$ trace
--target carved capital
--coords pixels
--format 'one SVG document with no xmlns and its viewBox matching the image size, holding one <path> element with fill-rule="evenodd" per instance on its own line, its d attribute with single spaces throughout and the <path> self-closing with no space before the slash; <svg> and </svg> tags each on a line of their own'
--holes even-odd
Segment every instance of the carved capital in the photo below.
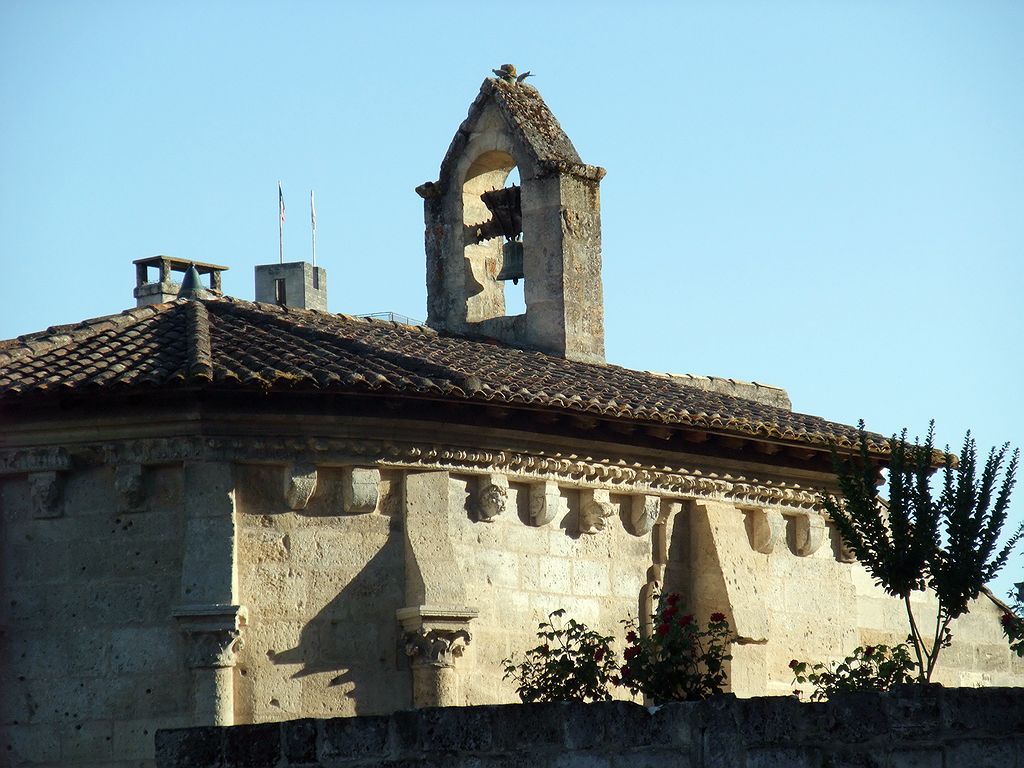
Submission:
<svg viewBox="0 0 1024 768">
<path fill-rule="evenodd" d="M 506 510 L 508 493 L 508 483 L 507 478 L 501 475 L 485 475 L 478 479 L 478 490 L 475 505 L 478 520 L 482 522 L 491 522 Z"/>
<path fill-rule="evenodd" d="M 186 661 L 189 667 L 195 669 L 232 667 L 236 663 L 238 651 L 242 646 L 241 632 L 246 620 L 246 608 L 238 605 L 179 605 L 173 612 L 185 637 L 186 645 Z"/>
<path fill-rule="evenodd" d="M 316 490 L 318 479 L 317 467 L 309 463 L 296 463 L 286 468 L 284 478 L 284 496 L 286 503 L 291 510 L 298 511 L 305 509 Z"/>
<path fill-rule="evenodd" d="M 632 497 L 630 516 L 630 522 L 633 533 L 639 536 L 649 533 L 658 521 L 661 514 L 661 501 L 658 496 L 648 495 L 638 495 Z"/>
<path fill-rule="evenodd" d="M 32 499 L 34 518 L 53 518 L 62 517 L 64 510 L 64 477 L 60 471 L 41 471 L 28 474 L 28 480 Z"/>
<path fill-rule="evenodd" d="M 557 515 L 559 509 L 560 495 L 558 485 L 555 481 L 545 481 L 529 485 L 529 511 L 532 524 L 539 527 L 552 522 Z"/>
<path fill-rule="evenodd" d="M 786 522 L 779 510 L 758 508 L 751 510 L 747 510 L 747 518 L 750 524 L 750 544 L 755 551 L 765 554 L 770 554 L 786 542 Z"/>
<path fill-rule="evenodd" d="M 470 622 L 480 614 L 476 608 L 420 605 L 397 610 L 397 616 L 402 628 L 405 654 L 412 659 L 414 666 L 453 667 L 456 659 L 462 655 L 465 648 L 472 638 L 469 628 Z"/>
<path fill-rule="evenodd" d="M 813 554 L 821 547 L 827 535 L 827 530 L 824 519 L 820 514 L 812 512 L 800 515 L 795 518 L 795 542 L 797 553 L 801 556 L 808 556 Z"/>
<path fill-rule="evenodd" d="M 579 533 L 593 534 L 605 528 L 607 524 L 607 520 L 614 514 L 615 510 L 609 499 L 609 492 L 604 489 L 588 489 L 580 492 Z"/>
<path fill-rule="evenodd" d="M 373 512 L 377 507 L 379 501 L 380 485 L 380 470 L 375 468 L 347 467 L 343 469 L 343 506 L 346 513 L 360 514 Z"/>
<path fill-rule="evenodd" d="M 462 656 L 466 645 L 471 641 L 471 634 L 466 629 L 451 630 L 433 629 L 429 630 L 422 628 L 405 634 L 405 653 L 412 659 L 414 666 L 454 667 L 456 659 Z"/>
<path fill-rule="evenodd" d="M 123 513 L 141 511 L 145 508 L 144 477 L 144 470 L 142 465 L 137 463 L 126 463 L 116 465 L 114 472 L 114 486 L 117 499 L 118 512 Z"/>
</svg>

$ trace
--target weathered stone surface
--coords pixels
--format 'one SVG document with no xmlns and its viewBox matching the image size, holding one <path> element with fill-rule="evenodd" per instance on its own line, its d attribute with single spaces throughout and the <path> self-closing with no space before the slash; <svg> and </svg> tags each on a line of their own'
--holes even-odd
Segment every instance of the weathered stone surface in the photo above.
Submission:
<svg viewBox="0 0 1024 768">
<path fill-rule="evenodd" d="M 315 721 L 303 720 L 276 726 L 161 731 L 157 739 L 157 768 L 193 765 L 197 768 L 231 765 L 276 768 L 282 754 L 289 765 L 329 768 L 443 765 L 459 768 L 486 766 L 567 766 L 735 768 L 816 768 L 823 765 L 865 768 L 887 766 L 902 768 L 964 766 L 1011 768 L 1019 764 L 1019 748 L 1024 734 L 996 718 L 967 729 L 951 726 L 946 717 L 976 705 L 989 710 L 996 704 L 1024 710 L 1024 689 L 917 689 L 890 694 L 839 695 L 824 704 L 810 704 L 783 697 L 742 700 L 728 695 L 701 702 L 667 704 L 649 710 L 628 702 L 593 704 L 566 703 L 444 708 L 400 712 L 388 717 L 363 717 Z M 909 711 L 917 730 L 896 728 Z M 866 727 L 835 729 L 836 723 L 860 720 Z"/>
</svg>

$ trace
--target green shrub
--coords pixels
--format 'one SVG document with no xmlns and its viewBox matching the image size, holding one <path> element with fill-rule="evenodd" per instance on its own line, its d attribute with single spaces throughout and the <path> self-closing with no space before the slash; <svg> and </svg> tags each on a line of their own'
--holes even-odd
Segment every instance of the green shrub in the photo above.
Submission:
<svg viewBox="0 0 1024 768">
<path fill-rule="evenodd" d="M 525 660 L 517 663 L 514 656 L 503 660 L 504 678 L 515 680 L 517 692 L 524 703 L 559 701 L 607 701 L 611 699 L 608 687 L 618 663 L 610 647 L 613 637 L 603 636 L 572 619 L 563 624 L 559 621 L 566 611 L 560 609 L 549 614 L 549 621 L 539 623 L 537 636 L 544 643 L 525 652 Z"/>
<path fill-rule="evenodd" d="M 881 645 L 858 647 L 839 664 L 824 665 L 819 663 L 813 665 L 793 659 L 789 665 L 793 671 L 795 683 L 810 683 L 814 688 L 810 696 L 811 701 L 824 701 L 836 692 L 851 691 L 885 691 L 898 684 L 915 682 L 915 666 L 909 646 L 904 643 L 894 646 Z"/>
</svg>

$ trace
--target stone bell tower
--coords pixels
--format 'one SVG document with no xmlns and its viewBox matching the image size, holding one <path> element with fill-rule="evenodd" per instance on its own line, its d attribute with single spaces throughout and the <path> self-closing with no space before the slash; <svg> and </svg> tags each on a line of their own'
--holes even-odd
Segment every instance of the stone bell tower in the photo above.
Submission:
<svg viewBox="0 0 1024 768">
<path fill-rule="evenodd" d="M 586 362 L 604 362 L 599 185 L 605 170 L 585 164 L 536 89 L 516 78 L 513 66 L 504 65 L 494 78 L 486 79 L 441 163 L 439 179 L 416 188 L 425 201 L 428 325 L 440 330 L 491 337 L 510 344 Z M 525 314 L 506 315 L 504 282 L 524 280 Z M 513 167 L 518 168 L 522 187 L 503 187 Z"/>
</svg>

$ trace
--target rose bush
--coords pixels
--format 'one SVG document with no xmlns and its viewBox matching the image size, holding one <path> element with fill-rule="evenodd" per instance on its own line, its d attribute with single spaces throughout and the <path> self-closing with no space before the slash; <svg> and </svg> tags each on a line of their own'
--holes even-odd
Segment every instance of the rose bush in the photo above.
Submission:
<svg viewBox="0 0 1024 768">
<path fill-rule="evenodd" d="M 707 627 L 702 629 L 694 615 L 682 611 L 679 594 L 660 595 L 652 621 L 653 631 L 647 636 L 642 636 L 635 620 L 625 620 L 627 646 L 623 653 L 624 662 L 612 682 L 625 687 L 633 693 L 640 693 L 654 701 L 699 700 L 722 692 L 727 679 L 725 662 L 731 659 L 728 647 L 734 638 L 724 613 L 711 613 Z"/>
<path fill-rule="evenodd" d="M 571 618 L 563 624 L 559 621 L 566 611 L 560 609 L 549 614 L 549 621 L 539 623 L 537 636 L 543 643 L 526 651 L 524 661 L 517 663 L 514 656 L 503 660 L 504 678 L 515 680 L 517 692 L 524 703 L 551 701 L 610 701 L 609 683 L 618 666 L 618 661 L 610 646 L 613 637 L 601 635 Z"/>
</svg>

